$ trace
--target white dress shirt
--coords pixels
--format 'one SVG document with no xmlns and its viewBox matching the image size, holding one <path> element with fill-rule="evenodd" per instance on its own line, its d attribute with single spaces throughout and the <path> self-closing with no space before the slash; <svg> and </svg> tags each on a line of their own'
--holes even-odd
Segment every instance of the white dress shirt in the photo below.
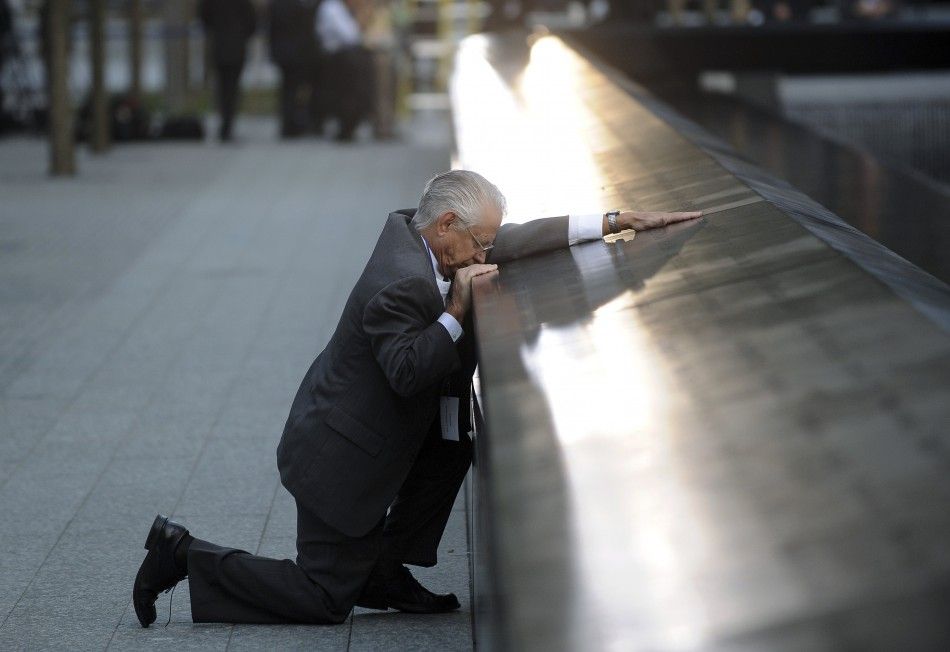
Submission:
<svg viewBox="0 0 950 652">
<path fill-rule="evenodd" d="M 343 0 L 323 0 L 317 13 L 316 20 L 316 31 L 323 49 L 329 53 L 333 53 L 344 48 L 361 44 L 361 33 L 359 25 L 346 5 Z"/>
<path fill-rule="evenodd" d="M 569 214 L 568 242 L 570 246 L 580 242 L 599 239 L 603 236 L 603 213 L 592 213 L 588 214 Z M 444 303 L 451 286 L 451 280 L 445 279 L 439 269 L 437 260 L 427 242 L 422 238 L 431 259 L 436 282 Z M 437 319 L 445 328 L 454 342 L 462 336 L 463 330 L 456 318 L 447 312 L 443 312 Z"/>
<path fill-rule="evenodd" d="M 569 245 L 573 245 L 581 242 L 599 239 L 603 237 L 603 226 L 604 212 L 599 213 L 579 214 L 573 214 L 569 215 Z"/>
</svg>

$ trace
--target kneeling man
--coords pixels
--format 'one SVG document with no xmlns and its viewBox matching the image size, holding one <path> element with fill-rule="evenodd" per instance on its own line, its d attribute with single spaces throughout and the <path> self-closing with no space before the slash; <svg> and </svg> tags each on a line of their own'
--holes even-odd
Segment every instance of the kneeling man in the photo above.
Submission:
<svg viewBox="0 0 950 652">
<path fill-rule="evenodd" d="M 433 566 L 448 517 L 471 460 L 469 404 L 476 357 L 470 311 L 472 278 L 495 271 L 497 264 L 567 246 L 623 228 L 647 229 L 697 217 L 700 213 L 658 213 L 628 212 L 543 218 L 519 225 L 502 223 L 506 205 L 502 192 L 478 173 L 460 170 L 441 173 L 428 182 L 417 208 L 391 212 L 368 263 L 348 299 L 333 336 L 309 368 L 294 399 L 276 454 L 280 477 L 297 504 L 297 559 L 272 559 L 195 538 L 184 527 L 158 514 L 144 542 L 147 554 L 134 581 L 133 603 L 143 628 L 156 619 L 155 599 L 188 576 L 194 622 L 263 623 L 342 623 L 355 606 L 421 613 L 445 612 L 460 607 L 455 594 L 435 594 L 417 582 L 405 565 Z"/>
</svg>

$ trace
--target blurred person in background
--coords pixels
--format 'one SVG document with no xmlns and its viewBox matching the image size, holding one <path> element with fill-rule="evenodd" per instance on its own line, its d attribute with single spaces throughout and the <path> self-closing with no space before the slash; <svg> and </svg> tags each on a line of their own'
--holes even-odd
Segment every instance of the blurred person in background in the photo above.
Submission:
<svg viewBox="0 0 950 652">
<path fill-rule="evenodd" d="M 238 102 L 240 80 L 246 58 L 247 43 L 256 28 L 256 12 L 250 0 L 200 0 L 199 13 L 204 30 L 211 43 L 212 58 L 215 68 L 217 89 L 218 107 L 221 117 L 219 133 L 220 141 L 232 141 L 232 125 Z"/>
<path fill-rule="evenodd" d="M 394 27 L 395 13 L 394 2 L 390 0 L 370 0 L 372 12 L 366 31 L 365 44 L 372 53 L 375 72 L 375 105 L 373 109 L 373 118 L 374 136 L 381 140 L 393 138 L 396 106 L 396 85 L 399 45 Z"/>
<path fill-rule="evenodd" d="M 813 3 L 808 0 L 766 0 L 763 4 L 763 13 L 766 21 L 786 23 L 798 23 L 807 21 Z"/>
<path fill-rule="evenodd" d="M 342 142 L 353 141 L 356 129 L 363 120 L 372 114 L 374 103 L 375 77 L 372 55 L 363 43 L 363 29 L 369 22 L 370 8 L 367 3 L 354 0 L 322 0 L 317 11 L 316 30 L 325 55 L 325 67 L 321 76 L 327 88 L 329 109 L 339 120 L 340 124 L 336 139 Z"/>
<path fill-rule="evenodd" d="M 314 6 L 309 0 L 271 0 L 269 8 L 269 42 L 272 59 L 281 71 L 280 106 L 281 118 L 281 137 L 288 138 L 299 136 L 304 130 L 303 107 L 301 103 L 301 93 L 311 81 L 311 69 L 317 45 L 313 28 Z"/>
<path fill-rule="evenodd" d="M 723 4 L 720 0 L 703 0 L 702 4 L 704 13 L 707 23 L 711 25 L 724 24 L 742 24 L 746 22 L 752 8 L 750 0 L 729 0 Z M 729 11 L 728 18 L 720 13 L 724 4 L 725 4 Z"/>
<path fill-rule="evenodd" d="M 488 0 L 490 12 L 485 22 L 485 30 L 495 31 L 525 27 L 528 15 L 535 10 L 536 0 Z"/>
<path fill-rule="evenodd" d="M 845 6 L 844 16 L 849 19 L 868 20 L 876 20 L 894 17 L 897 13 L 900 7 L 900 3 L 896 0 L 857 0 Z"/>
<path fill-rule="evenodd" d="M 319 136 L 323 135 L 325 122 L 329 116 L 329 93 L 326 83 L 327 55 L 323 47 L 317 24 L 317 16 L 322 0 L 309 0 L 312 6 L 313 14 L 309 24 L 315 45 L 311 57 L 308 76 L 309 90 L 309 118 L 311 131 Z"/>
</svg>

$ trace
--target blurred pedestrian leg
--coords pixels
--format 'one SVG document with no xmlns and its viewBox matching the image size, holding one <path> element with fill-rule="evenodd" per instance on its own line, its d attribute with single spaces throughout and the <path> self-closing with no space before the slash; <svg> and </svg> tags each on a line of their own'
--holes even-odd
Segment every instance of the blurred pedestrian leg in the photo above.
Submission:
<svg viewBox="0 0 950 652">
<path fill-rule="evenodd" d="M 356 130 L 363 121 L 372 117 L 375 100 L 375 69 L 372 52 L 361 46 L 344 48 L 332 54 L 329 59 L 326 83 L 331 94 L 333 112 L 339 119 L 340 125 L 336 140 L 345 142 L 353 141 Z"/>
<path fill-rule="evenodd" d="M 327 85 L 326 72 L 328 68 L 327 56 L 323 51 L 318 40 L 308 68 L 309 104 L 308 108 L 310 128 L 316 135 L 322 135 L 325 123 L 331 115 L 331 109 L 329 99 L 330 92 Z"/>
<path fill-rule="evenodd" d="M 241 74 L 243 69 L 243 64 L 217 64 L 216 69 L 216 82 L 217 98 L 221 121 L 219 129 L 219 138 L 223 141 L 228 141 L 232 139 L 234 117 L 237 109 Z"/>
<path fill-rule="evenodd" d="M 332 113 L 340 119 L 340 126 L 336 140 L 353 141 L 355 130 L 363 119 L 372 116 L 375 91 L 375 67 L 371 53 L 363 44 L 363 29 L 357 18 L 357 0 L 322 0 L 317 12 L 316 27 L 320 42 L 326 55 L 326 64 L 322 77 L 328 89 L 328 104 Z M 360 16 L 367 15 L 361 11 Z"/>
<path fill-rule="evenodd" d="M 391 52 L 383 50 L 376 50 L 374 54 L 376 87 L 375 94 L 375 107 L 373 124 L 375 137 L 380 140 L 392 139 L 395 135 L 396 69 L 396 59 Z"/>
<path fill-rule="evenodd" d="M 301 95 L 309 81 L 311 63 L 315 55 L 316 41 L 313 27 L 314 9 L 310 0 L 271 0 L 269 7 L 269 41 L 272 60 L 281 70 L 280 104 L 281 124 L 280 132 L 282 137 L 293 137 L 304 132 L 305 112 Z"/>
<path fill-rule="evenodd" d="M 399 52 L 393 24 L 393 12 L 392 3 L 388 0 L 373 0 L 372 11 L 365 34 L 364 43 L 372 51 L 375 85 L 373 96 L 374 100 L 372 109 L 374 136 L 381 140 L 393 138 L 394 134 L 396 92 L 397 64 Z"/>
<path fill-rule="evenodd" d="M 247 42 L 256 29 L 256 12 L 250 0 L 200 0 L 199 10 L 201 21 L 207 36 L 211 41 L 212 59 L 214 63 L 216 76 L 218 107 L 221 117 L 219 136 L 222 141 L 229 141 L 232 137 L 233 122 L 239 99 L 240 78 L 246 58 Z"/>
</svg>

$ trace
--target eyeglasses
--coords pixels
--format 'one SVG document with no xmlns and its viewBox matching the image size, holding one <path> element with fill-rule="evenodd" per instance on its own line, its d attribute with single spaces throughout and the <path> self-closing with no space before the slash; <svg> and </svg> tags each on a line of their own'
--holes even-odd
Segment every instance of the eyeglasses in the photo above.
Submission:
<svg viewBox="0 0 950 652">
<path fill-rule="evenodd" d="M 483 245 L 467 225 L 464 225 L 478 246 L 483 252 L 487 252 L 493 249 L 494 245 L 493 243 L 488 245 Z"/>
</svg>

